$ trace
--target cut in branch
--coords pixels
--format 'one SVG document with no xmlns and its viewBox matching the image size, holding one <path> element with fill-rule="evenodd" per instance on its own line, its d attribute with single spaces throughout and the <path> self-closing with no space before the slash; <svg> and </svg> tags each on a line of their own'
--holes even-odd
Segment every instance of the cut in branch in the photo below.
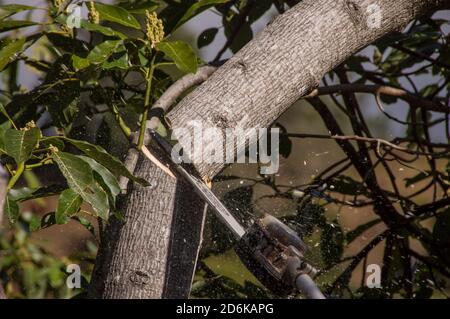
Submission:
<svg viewBox="0 0 450 319">
<path fill-rule="evenodd" d="M 195 74 L 188 74 L 184 76 L 171 85 L 153 105 L 150 110 L 151 118 L 146 123 L 147 130 L 155 130 L 161 123 L 160 119 L 157 115 L 163 116 L 176 101 L 186 90 L 207 80 L 210 75 L 216 70 L 216 67 L 210 66 L 205 66 L 199 68 Z M 131 172 L 133 172 L 137 163 L 139 152 L 134 148 L 130 148 L 124 162 L 127 169 Z M 144 145 L 142 150 L 145 156 L 149 158 L 154 163 L 158 162 Z M 126 190 L 128 178 L 123 176 L 120 179 L 120 186 L 122 190 Z M 146 146 L 149 142 L 149 135 L 147 133 L 144 139 Z M 137 136 L 133 136 L 133 143 L 137 143 Z M 168 171 L 165 170 L 168 175 L 174 176 Z"/>
</svg>

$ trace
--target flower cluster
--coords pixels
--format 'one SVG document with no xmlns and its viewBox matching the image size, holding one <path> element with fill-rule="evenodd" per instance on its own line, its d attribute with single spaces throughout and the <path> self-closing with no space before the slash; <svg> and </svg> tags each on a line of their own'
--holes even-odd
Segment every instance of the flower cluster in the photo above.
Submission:
<svg viewBox="0 0 450 319">
<path fill-rule="evenodd" d="M 53 0 L 53 6 L 59 10 L 62 5 L 63 4 L 65 0 Z"/>
<path fill-rule="evenodd" d="M 31 129 L 36 127 L 36 125 L 34 121 L 29 121 L 31 122 L 26 123 L 25 127 L 24 127 L 19 130 L 26 131 L 27 131 Z"/>
<path fill-rule="evenodd" d="M 88 14 L 89 21 L 96 24 L 99 24 L 100 20 L 100 15 L 96 8 L 95 7 L 94 3 L 91 1 L 92 2 L 88 2 L 87 6 L 88 6 L 89 13 Z"/>
<path fill-rule="evenodd" d="M 157 45 L 156 44 L 162 41 L 164 37 L 164 29 L 162 20 L 158 18 L 156 13 L 152 12 L 146 11 L 146 35 L 151 44 L 152 49 L 153 48 Z"/>
</svg>

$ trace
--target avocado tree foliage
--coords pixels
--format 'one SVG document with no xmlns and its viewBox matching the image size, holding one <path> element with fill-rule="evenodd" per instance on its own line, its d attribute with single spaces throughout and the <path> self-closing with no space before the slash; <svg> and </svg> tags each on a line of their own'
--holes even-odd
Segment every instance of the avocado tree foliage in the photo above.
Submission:
<svg viewBox="0 0 450 319">
<path fill-rule="evenodd" d="M 40 297 L 50 289 L 55 297 L 69 296 L 63 284 L 66 261 L 35 257 L 42 251 L 26 242 L 30 232 L 75 220 L 92 231 L 94 226 L 85 218 L 87 214 L 97 218 L 100 229 L 111 218 L 124 218 L 117 208 L 120 192 L 119 180 L 121 176 L 145 186 L 152 182 L 132 175 L 121 159 L 130 147 L 141 150 L 144 143 L 145 128 L 152 106 L 180 74 L 195 73 L 203 63 L 188 43 L 173 38 L 174 30 L 209 8 L 222 17 L 222 26 L 205 29 L 197 39 L 197 48 L 209 46 L 222 29 L 226 40 L 215 56 L 215 62 L 220 61 L 228 48 L 235 53 L 253 38 L 252 24 L 257 21 L 270 9 L 282 13 L 299 0 L 240 0 L 124 1 L 113 5 L 96 1 L 74 1 L 52 0 L 45 8 L 14 4 L 0 5 L 0 90 L 0 145 L 1 163 L 10 175 L 3 211 L 17 232 L 0 242 L 2 258 L 0 262 L 1 278 L 10 297 Z M 298 191 L 300 185 L 282 186 L 275 176 L 259 176 L 227 194 L 224 200 L 233 211 L 241 212 L 243 222 L 251 215 L 258 200 L 253 195 L 254 186 L 265 185 L 274 192 L 270 197 L 288 200 L 296 207 L 297 213 L 284 216 L 285 220 L 312 244 L 317 243 L 320 249 L 320 282 L 330 295 L 345 297 L 417 297 L 446 296 L 450 277 L 450 198 L 450 129 L 449 122 L 450 54 L 449 35 L 444 30 L 450 21 L 429 15 L 411 23 L 404 32 L 387 36 L 373 46 L 370 54 L 356 54 L 326 76 L 321 86 L 306 99 L 317 112 L 330 134 L 300 133 L 288 132 L 282 125 L 281 155 L 290 161 L 293 139 L 333 139 L 345 154 L 343 158 L 315 175 L 307 186 Z M 386 222 L 377 218 L 350 230 L 341 227 L 337 213 L 342 207 L 367 208 L 375 205 L 397 209 L 408 221 L 408 225 L 389 224 L 355 255 L 345 255 L 346 248 L 366 232 Z M 251 279 L 241 284 L 211 269 L 204 260 L 200 260 L 192 292 L 196 297 L 266 297 L 271 295 Z M 404 132 L 390 140 L 377 138 L 355 93 L 366 93 L 375 95 L 379 116 L 401 126 Z M 355 286 L 351 279 L 358 265 L 367 263 L 369 253 L 383 242 L 382 289 L 367 289 L 364 283 Z M 202 250 L 202 258 L 229 253 L 228 235 L 216 221 L 210 223 L 212 241 Z M 58 195 L 57 209 L 41 218 L 20 213 L 20 203 Z M 44 168 L 56 169 L 62 178 L 55 184 L 31 182 L 30 171 L 40 175 Z M 39 77 L 38 84 L 28 90 L 21 85 L 21 73 L 26 66 L 35 70 Z M 390 113 L 387 106 L 401 101 L 407 102 L 408 112 L 404 118 Z M 411 175 L 398 181 L 392 165 L 404 167 Z M 18 271 L 25 264 L 32 269 L 46 269 L 40 276 Z M 219 175 L 214 182 L 242 180 L 241 176 Z M 85 13 L 81 18 L 73 15 L 72 3 L 82 7 Z M 42 12 L 45 20 L 32 19 L 32 12 Z M 426 85 L 417 85 L 420 76 L 428 76 Z M 412 193 L 407 188 L 418 183 L 422 186 Z M 422 241 L 418 251 L 411 239 Z M 350 126 L 351 133 L 344 135 L 343 126 Z M 137 133 L 137 143 L 132 142 L 133 131 Z M 373 195 L 383 193 L 381 203 Z M 329 94 L 329 101 L 318 98 Z M 440 139 L 439 143 L 432 140 L 436 134 Z M 16 254 L 19 248 L 28 254 Z M 11 283 L 20 285 L 19 292 Z M 171 127 L 159 127 L 163 132 Z"/>
</svg>

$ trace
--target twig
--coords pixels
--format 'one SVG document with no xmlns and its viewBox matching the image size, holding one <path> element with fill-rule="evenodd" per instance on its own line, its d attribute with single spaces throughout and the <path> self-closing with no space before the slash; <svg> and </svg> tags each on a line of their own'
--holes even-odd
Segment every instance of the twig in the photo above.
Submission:
<svg viewBox="0 0 450 319">
<path fill-rule="evenodd" d="M 418 57 L 418 58 L 426 60 L 432 63 L 437 66 L 450 70 L 450 65 L 442 61 L 437 60 L 432 58 L 428 55 L 415 51 L 405 47 L 398 44 L 393 44 L 392 47 L 398 50 L 406 53 L 412 56 Z"/>
<path fill-rule="evenodd" d="M 313 134 L 287 133 L 286 136 L 294 138 L 310 138 L 323 139 L 346 140 L 350 140 L 361 141 L 369 143 L 373 143 L 376 144 L 377 153 L 381 156 L 380 147 L 384 145 L 392 149 L 396 150 L 410 154 L 415 154 L 431 156 L 435 153 L 422 152 L 413 150 L 403 147 L 399 146 L 388 141 L 380 138 L 372 138 L 355 135 L 329 135 Z"/>
<path fill-rule="evenodd" d="M 314 90 L 304 98 L 318 97 L 316 96 L 347 92 L 381 94 L 400 98 L 418 108 L 426 108 L 427 110 L 441 113 L 450 114 L 450 108 L 438 102 L 432 101 L 415 95 L 405 90 L 389 86 L 381 85 L 352 84 L 351 84 L 340 84 L 342 85 L 337 85 L 319 88 Z"/>
</svg>

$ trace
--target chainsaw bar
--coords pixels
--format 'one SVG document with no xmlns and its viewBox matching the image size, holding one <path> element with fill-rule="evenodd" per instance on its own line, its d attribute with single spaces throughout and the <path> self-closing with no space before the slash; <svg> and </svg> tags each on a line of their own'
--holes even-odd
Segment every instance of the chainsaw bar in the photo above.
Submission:
<svg viewBox="0 0 450 319">
<path fill-rule="evenodd" d="M 217 217 L 221 220 L 237 239 L 241 239 L 245 233 L 245 229 L 241 225 L 217 197 L 206 185 L 203 181 L 189 173 L 182 165 L 175 162 L 172 158 L 172 146 L 162 137 L 155 131 L 151 131 L 151 135 L 157 143 L 167 154 L 170 158 L 171 162 L 178 173 L 193 187 L 195 192 L 206 202 L 215 213 Z"/>
</svg>

